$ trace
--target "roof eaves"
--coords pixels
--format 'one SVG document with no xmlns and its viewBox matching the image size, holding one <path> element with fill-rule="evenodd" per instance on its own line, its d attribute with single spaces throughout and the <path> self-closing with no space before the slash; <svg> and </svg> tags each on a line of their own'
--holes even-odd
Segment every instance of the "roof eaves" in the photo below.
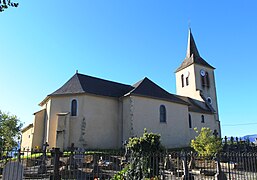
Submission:
<svg viewBox="0 0 257 180">
<path fill-rule="evenodd" d="M 22 133 L 26 131 L 31 128 L 33 128 L 33 123 L 32 123 L 28 125 L 21 130 Z"/>
<path fill-rule="evenodd" d="M 189 108 L 189 112 L 203 113 L 206 114 L 215 114 L 213 112 L 205 110 L 199 109 Z"/>
<path fill-rule="evenodd" d="M 175 73 L 180 71 L 188 67 L 193 64 L 195 63 L 193 62 L 188 63 L 187 65 L 183 65 L 183 64 L 178 68 L 177 69 L 175 72 Z"/>
<path fill-rule="evenodd" d="M 46 110 L 47 109 L 43 109 L 38 111 L 34 113 L 32 114 L 35 115 L 41 112 Z"/>
<path fill-rule="evenodd" d="M 42 106 L 50 99 L 50 95 L 49 95 L 43 99 L 43 100 L 37 105 Z"/>
<path fill-rule="evenodd" d="M 142 97 L 150 98 L 155 99 L 162 100 L 175 103 L 186 105 L 188 105 L 190 104 L 184 101 L 179 99 L 180 100 L 177 100 L 169 98 L 164 98 L 158 97 L 147 95 L 135 93 L 130 93 L 129 95 L 137 96 Z"/>
</svg>

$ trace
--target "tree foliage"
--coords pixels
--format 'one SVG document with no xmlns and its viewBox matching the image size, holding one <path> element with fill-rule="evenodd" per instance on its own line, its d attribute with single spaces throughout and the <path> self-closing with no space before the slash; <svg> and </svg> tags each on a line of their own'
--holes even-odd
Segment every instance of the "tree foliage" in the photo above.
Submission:
<svg viewBox="0 0 257 180">
<path fill-rule="evenodd" d="M 204 156 L 210 156 L 215 154 L 222 150 L 222 142 L 221 138 L 215 136 L 210 128 L 203 127 L 199 133 L 197 129 L 194 130 L 198 133 L 198 136 L 196 138 L 191 141 L 191 146 L 199 155 Z"/>
<path fill-rule="evenodd" d="M 0 148 L 3 148 L 10 149 L 18 145 L 17 141 L 20 136 L 20 132 L 22 125 L 21 121 L 14 115 L 9 115 L 8 113 L 4 113 L 0 111 Z"/>
<path fill-rule="evenodd" d="M 162 148 L 160 140 L 161 135 L 153 133 L 148 133 L 146 129 L 144 129 L 144 133 L 142 137 L 136 137 L 130 138 L 127 146 L 132 153 L 152 153 L 159 152 L 163 149 Z"/>
<path fill-rule="evenodd" d="M 2 12 L 9 7 L 18 7 L 19 3 L 12 2 L 11 0 L 0 0 L 0 12 Z"/>
<path fill-rule="evenodd" d="M 153 133 L 148 133 L 145 128 L 143 137 L 136 137 L 130 138 L 128 143 L 127 146 L 130 152 L 130 163 L 128 168 L 125 174 L 128 179 L 138 179 L 153 178 L 149 176 L 154 176 L 158 174 L 158 171 L 154 171 L 154 169 L 153 164 L 158 163 L 155 159 L 156 159 L 154 155 L 156 155 L 163 150 L 163 148 L 161 144 L 160 139 L 161 135 Z"/>
</svg>

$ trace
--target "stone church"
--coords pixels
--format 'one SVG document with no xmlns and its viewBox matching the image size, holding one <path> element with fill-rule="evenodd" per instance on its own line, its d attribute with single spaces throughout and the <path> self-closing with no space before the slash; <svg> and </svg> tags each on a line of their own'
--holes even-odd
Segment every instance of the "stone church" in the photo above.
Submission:
<svg viewBox="0 0 257 180">
<path fill-rule="evenodd" d="M 149 132 L 160 133 L 162 143 L 166 148 L 185 147 L 189 146 L 190 140 L 194 138 L 196 134 L 194 128 L 210 127 L 220 137 L 220 125 L 214 73 L 215 68 L 203 59 L 200 55 L 193 37 L 191 30 L 189 29 L 187 50 L 185 59 L 175 72 L 176 80 L 176 94 L 169 93 L 148 78 L 144 78 L 133 85 L 129 85 L 102 79 L 78 73 L 74 74 L 65 84 L 54 92 L 48 95 L 40 104 L 41 110 L 35 113 L 34 123 L 30 124 L 22 130 L 22 142 L 21 146 L 22 150 L 30 150 L 36 148 L 41 148 L 46 141 L 49 145 L 49 148 L 58 147 L 62 150 L 68 149 L 73 142 L 76 147 L 82 147 L 88 149 L 116 149 L 122 147 L 123 142 L 134 136 L 141 136 L 145 127 Z"/>
</svg>

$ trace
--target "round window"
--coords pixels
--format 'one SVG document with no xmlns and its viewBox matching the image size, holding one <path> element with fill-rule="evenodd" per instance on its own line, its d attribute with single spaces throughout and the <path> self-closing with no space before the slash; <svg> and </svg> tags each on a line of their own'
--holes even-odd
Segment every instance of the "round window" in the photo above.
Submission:
<svg viewBox="0 0 257 180">
<path fill-rule="evenodd" d="M 212 104 L 212 100 L 211 97 L 208 97 L 207 100 L 209 104 Z"/>
</svg>

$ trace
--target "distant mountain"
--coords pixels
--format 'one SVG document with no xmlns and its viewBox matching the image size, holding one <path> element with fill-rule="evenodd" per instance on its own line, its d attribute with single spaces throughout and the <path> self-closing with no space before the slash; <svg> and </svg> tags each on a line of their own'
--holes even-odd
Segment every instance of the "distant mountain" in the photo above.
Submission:
<svg viewBox="0 0 257 180">
<path fill-rule="evenodd" d="M 238 137 L 238 140 L 241 140 L 245 141 L 249 139 L 251 143 L 252 142 L 256 142 L 257 134 L 252 134 L 254 135 L 246 135 L 242 137 Z M 230 141 L 231 137 L 227 137 L 227 140 Z M 234 138 L 234 141 L 236 141 L 236 137 L 232 137 Z"/>
<path fill-rule="evenodd" d="M 257 134 L 253 134 L 255 135 L 246 135 L 240 138 L 243 140 L 245 140 L 249 139 L 251 143 L 252 142 L 256 142 Z"/>
</svg>

